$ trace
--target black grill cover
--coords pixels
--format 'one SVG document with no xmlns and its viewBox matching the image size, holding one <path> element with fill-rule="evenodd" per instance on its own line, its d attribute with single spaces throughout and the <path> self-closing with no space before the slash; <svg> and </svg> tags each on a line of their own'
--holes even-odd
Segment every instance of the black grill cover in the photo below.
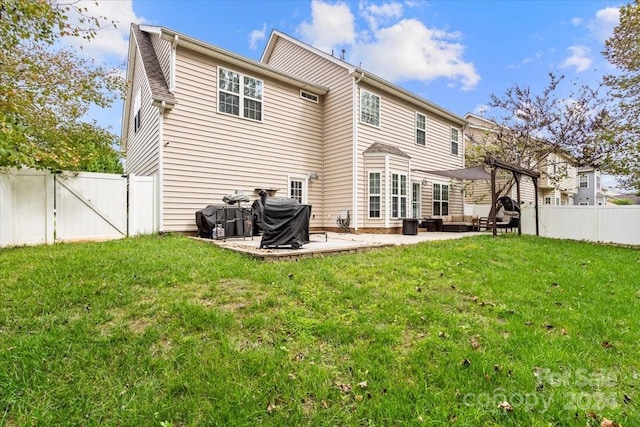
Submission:
<svg viewBox="0 0 640 427">
<path fill-rule="evenodd" d="M 296 249 L 309 241 L 309 222 L 311 214 L 311 205 L 306 205 L 300 204 L 297 200 L 288 198 L 269 198 L 265 200 L 264 209 L 264 228 L 260 247 L 263 248 L 287 246 Z"/>
<path fill-rule="evenodd" d="M 195 212 L 196 223 L 198 230 L 197 237 L 208 238 L 212 238 L 212 232 L 217 223 L 223 225 L 224 223 L 225 237 L 243 237 L 247 237 L 251 235 L 250 216 L 250 210 L 227 205 L 208 205 L 207 207 Z"/>
</svg>

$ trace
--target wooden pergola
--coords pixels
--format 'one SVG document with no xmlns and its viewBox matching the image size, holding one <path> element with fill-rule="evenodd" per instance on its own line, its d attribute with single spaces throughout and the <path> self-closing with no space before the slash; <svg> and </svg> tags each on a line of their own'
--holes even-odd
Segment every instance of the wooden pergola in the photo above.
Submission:
<svg viewBox="0 0 640 427">
<path fill-rule="evenodd" d="M 521 207 L 521 195 L 520 184 L 522 176 L 526 176 L 531 177 L 534 185 L 535 199 L 534 205 L 535 213 L 535 223 L 536 235 L 539 235 L 538 202 L 538 178 L 541 176 L 539 172 L 528 169 L 491 157 L 487 157 L 484 162 L 491 167 L 491 183 L 492 207 L 490 212 L 493 231 L 493 236 L 497 237 L 496 208 L 497 197 L 496 190 L 496 176 L 498 168 L 511 172 L 516 183 L 517 199 L 517 206 Z M 521 234 L 521 222 L 519 219 L 518 224 L 518 234 Z"/>
</svg>

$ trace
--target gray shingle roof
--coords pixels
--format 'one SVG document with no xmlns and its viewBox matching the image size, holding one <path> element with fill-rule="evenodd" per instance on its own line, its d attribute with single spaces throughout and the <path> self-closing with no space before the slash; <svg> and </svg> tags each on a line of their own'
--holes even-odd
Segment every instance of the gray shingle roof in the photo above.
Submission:
<svg viewBox="0 0 640 427">
<path fill-rule="evenodd" d="M 132 26 L 149 83 L 153 98 L 168 101 L 166 102 L 175 103 L 175 96 L 169 91 L 169 87 L 163 73 L 148 33 L 141 30 L 137 24 L 133 24 Z"/>
<path fill-rule="evenodd" d="M 394 146 L 376 142 L 374 143 L 365 150 L 364 153 L 383 153 L 407 158 L 411 157 L 398 148 Z"/>
</svg>

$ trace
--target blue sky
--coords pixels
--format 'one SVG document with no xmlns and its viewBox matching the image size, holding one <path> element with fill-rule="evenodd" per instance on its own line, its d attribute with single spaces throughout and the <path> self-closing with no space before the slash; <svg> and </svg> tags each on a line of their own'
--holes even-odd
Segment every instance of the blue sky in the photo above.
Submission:
<svg viewBox="0 0 640 427">
<path fill-rule="evenodd" d="M 333 50 L 338 57 L 344 48 L 346 60 L 397 84 L 461 116 L 468 112 L 492 115 L 486 106 L 492 93 L 501 94 L 514 84 L 530 86 L 534 91 L 547 85 L 549 72 L 565 75 L 567 80 L 595 84 L 602 76 L 613 71 L 601 53 L 604 43 L 618 21 L 618 10 L 625 2 L 602 0 L 523 0 L 349 1 L 296 0 L 280 1 L 238 1 L 102 0 L 97 7 L 90 1 L 85 3 L 91 13 L 97 13 L 119 22 L 117 29 L 108 28 L 100 32 L 96 40 L 82 49 L 86 54 L 117 67 L 123 67 L 126 61 L 128 30 L 131 22 L 167 27 L 258 61 L 272 29 L 279 30 L 328 52 Z M 119 134 L 122 105 L 118 103 L 108 111 L 92 110 L 92 117 Z"/>
</svg>

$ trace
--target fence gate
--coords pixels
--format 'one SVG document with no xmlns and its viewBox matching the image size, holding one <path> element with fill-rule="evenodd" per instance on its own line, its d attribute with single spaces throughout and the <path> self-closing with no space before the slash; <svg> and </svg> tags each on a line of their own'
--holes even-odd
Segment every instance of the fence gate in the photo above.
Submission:
<svg viewBox="0 0 640 427">
<path fill-rule="evenodd" d="M 119 175 L 111 174 L 83 173 L 73 174 L 66 173 L 55 175 L 56 241 L 75 241 L 84 239 L 99 240 L 112 239 L 127 236 L 127 178 Z"/>
</svg>

